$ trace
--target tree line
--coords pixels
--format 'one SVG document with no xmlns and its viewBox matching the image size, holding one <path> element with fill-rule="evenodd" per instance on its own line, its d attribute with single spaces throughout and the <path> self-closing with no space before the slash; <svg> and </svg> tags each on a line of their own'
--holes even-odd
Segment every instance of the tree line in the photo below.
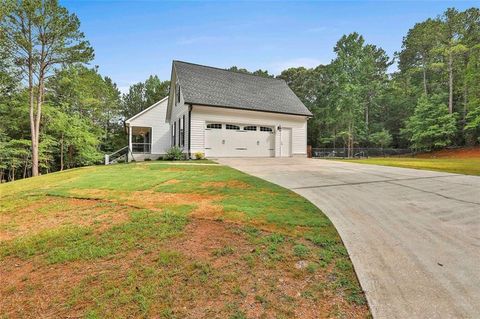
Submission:
<svg viewBox="0 0 480 319">
<path fill-rule="evenodd" d="M 344 35 L 334 46 L 335 58 L 328 64 L 310 68 L 299 67 L 285 70 L 276 77 L 284 79 L 314 115 L 308 126 L 308 143 L 315 147 L 345 147 L 352 156 L 353 147 L 366 146 L 409 148 L 420 150 L 430 150 L 451 145 L 474 145 L 480 143 L 480 12 L 476 7 L 462 12 L 450 8 L 441 16 L 418 23 L 411 28 L 403 40 L 401 51 L 390 58 L 381 47 L 367 43 L 359 33 Z M 100 74 L 98 67 L 88 66 L 94 57 L 94 50 L 81 31 L 79 18 L 60 5 L 57 0 L 0 0 L 0 181 L 8 181 L 70 168 L 101 163 L 104 154 L 114 151 L 126 145 L 125 120 L 168 95 L 169 81 L 163 81 L 153 75 L 144 81 L 132 85 L 127 93 L 122 94 L 113 80 Z M 250 71 L 233 66 L 229 70 L 269 77 L 274 77 L 265 70 Z M 396 71 L 389 74 L 389 68 L 396 66 Z"/>
<path fill-rule="evenodd" d="M 308 69 L 303 67 L 291 68 L 282 72 L 278 77 L 284 79 L 301 100 L 314 114 L 308 125 L 308 144 L 318 147 L 345 147 L 351 153 L 353 147 L 382 147 L 409 148 L 421 151 L 427 151 L 450 146 L 477 145 L 480 141 L 480 9 L 472 8 L 461 12 L 451 8 L 440 16 L 415 24 L 404 37 L 401 50 L 390 58 L 381 47 L 367 43 L 358 32 L 342 36 L 334 47 L 335 57 L 330 64 Z M 394 65 L 398 66 L 395 72 L 389 73 L 388 69 Z"/>
</svg>

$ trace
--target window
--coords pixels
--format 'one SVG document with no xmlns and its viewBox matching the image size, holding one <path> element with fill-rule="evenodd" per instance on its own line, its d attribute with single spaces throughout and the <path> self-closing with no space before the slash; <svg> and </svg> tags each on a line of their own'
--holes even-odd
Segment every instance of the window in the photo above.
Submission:
<svg viewBox="0 0 480 319">
<path fill-rule="evenodd" d="M 226 124 L 226 129 L 229 130 L 240 130 L 240 127 L 236 125 Z"/>
<path fill-rule="evenodd" d="M 260 131 L 269 132 L 273 132 L 273 129 L 269 127 L 265 127 L 261 126 L 260 129 Z"/>
<path fill-rule="evenodd" d="M 180 130 L 179 135 L 180 140 L 179 143 L 181 147 L 184 147 L 185 143 L 184 129 L 185 115 L 183 115 L 183 117 L 178 121 L 180 121 L 179 130 Z"/>
<path fill-rule="evenodd" d="M 176 146 L 176 122 L 174 122 L 172 128 L 172 146 Z"/>
<path fill-rule="evenodd" d="M 176 89 L 176 104 L 180 103 L 181 96 L 180 91 L 180 86 L 177 82 Z"/>
<path fill-rule="evenodd" d="M 257 129 L 257 127 L 255 126 L 245 126 L 243 129 L 243 130 L 248 131 L 256 131 Z"/>
<path fill-rule="evenodd" d="M 220 129 L 222 128 L 222 124 L 214 123 L 210 124 L 207 124 L 207 129 Z"/>
<path fill-rule="evenodd" d="M 131 149 L 132 153 L 140 153 L 147 154 L 151 152 L 151 133 L 152 129 L 149 127 L 131 127 Z"/>
</svg>

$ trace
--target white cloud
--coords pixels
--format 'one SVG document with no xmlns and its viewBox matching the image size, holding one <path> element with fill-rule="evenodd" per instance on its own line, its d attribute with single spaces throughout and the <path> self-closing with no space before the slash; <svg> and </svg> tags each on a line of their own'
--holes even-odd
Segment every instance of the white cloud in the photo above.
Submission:
<svg viewBox="0 0 480 319">
<path fill-rule="evenodd" d="M 316 58 L 312 58 L 302 57 L 303 58 L 298 58 L 282 61 L 272 63 L 270 68 L 274 74 L 279 74 L 284 70 L 295 67 L 300 67 L 302 66 L 306 68 L 313 68 L 321 64 L 325 64 L 326 63 Z"/>
</svg>

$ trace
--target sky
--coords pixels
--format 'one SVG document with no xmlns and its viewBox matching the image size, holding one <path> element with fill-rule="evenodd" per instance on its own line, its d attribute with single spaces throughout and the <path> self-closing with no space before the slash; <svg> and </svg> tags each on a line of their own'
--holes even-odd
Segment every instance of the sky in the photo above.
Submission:
<svg viewBox="0 0 480 319">
<path fill-rule="evenodd" d="M 402 39 L 414 24 L 443 13 L 446 8 L 453 7 L 461 10 L 480 5 L 480 1 L 341 1 L 334 2 L 320 1 L 162 1 L 105 1 L 65 0 L 60 2 L 78 16 L 81 22 L 81 29 L 95 50 L 95 59 L 90 65 L 98 65 L 101 74 L 112 78 L 122 92 L 127 92 L 130 85 L 144 80 L 155 73 L 162 80 L 169 80 L 172 60 L 179 60 L 224 68 L 234 65 L 252 70 L 265 69 L 276 75 L 286 68 L 299 66 L 314 67 L 320 64 L 328 64 L 334 57 L 333 48 L 342 35 L 357 32 L 364 36 L 367 42 L 383 48 L 390 57 L 401 49 Z"/>
</svg>

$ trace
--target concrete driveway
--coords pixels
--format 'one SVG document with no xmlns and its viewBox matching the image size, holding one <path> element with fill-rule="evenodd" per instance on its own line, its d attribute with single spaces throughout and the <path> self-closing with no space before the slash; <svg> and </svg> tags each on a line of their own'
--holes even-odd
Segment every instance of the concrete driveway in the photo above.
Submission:
<svg viewBox="0 0 480 319">
<path fill-rule="evenodd" d="M 375 318 L 480 318 L 480 177 L 399 168 L 311 159 L 283 158 L 256 159 L 221 159 L 222 163 L 288 188 L 307 198 L 325 212 L 337 228 L 347 248 Z"/>
</svg>

